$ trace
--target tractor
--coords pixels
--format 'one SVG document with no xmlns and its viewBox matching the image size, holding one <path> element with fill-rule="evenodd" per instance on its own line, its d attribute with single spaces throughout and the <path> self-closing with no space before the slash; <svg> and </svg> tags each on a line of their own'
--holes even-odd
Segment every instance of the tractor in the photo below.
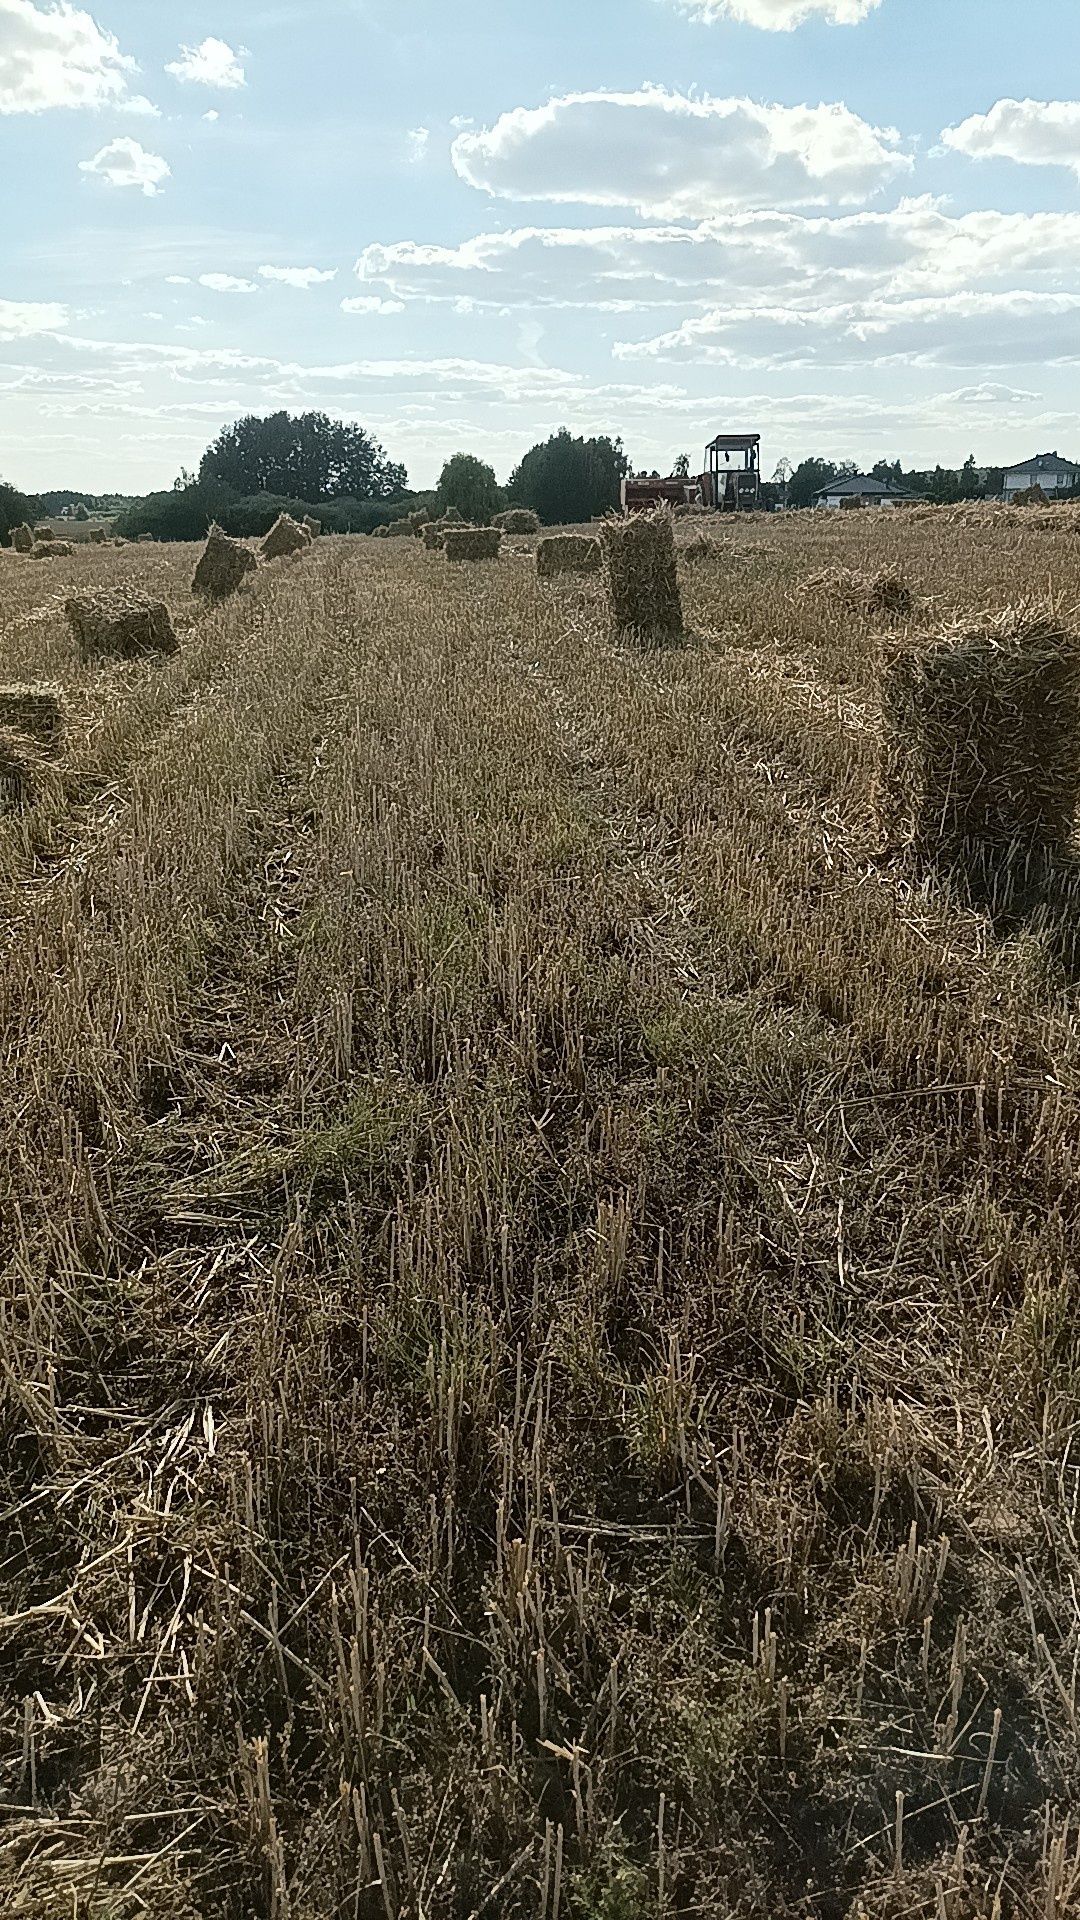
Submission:
<svg viewBox="0 0 1080 1920">
<path fill-rule="evenodd" d="M 625 512 L 634 512 L 666 502 L 673 507 L 688 506 L 719 512 L 754 511 L 760 503 L 760 434 L 720 434 L 706 447 L 704 472 L 696 478 L 675 476 L 664 479 L 658 475 L 624 478 L 622 486 L 622 505 Z"/>
</svg>

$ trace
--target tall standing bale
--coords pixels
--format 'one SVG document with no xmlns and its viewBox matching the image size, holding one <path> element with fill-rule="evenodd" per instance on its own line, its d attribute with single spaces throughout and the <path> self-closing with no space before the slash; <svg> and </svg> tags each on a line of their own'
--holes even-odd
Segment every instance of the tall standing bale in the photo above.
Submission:
<svg viewBox="0 0 1080 1920">
<path fill-rule="evenodd" d="M 591 536 L 567 534 L 546 536 L 539 541 L 536 550 L 536 566 L 538 578 L 552 578 L 567 574 L 581 574 L 596 572 L 601 567 L 602 555 L 599 541 Z"/>
<path fill-rule="evenodd" d="M 443 544 L 447 561 L 451 563 L 499 559 L 502 536 L 500 529 L 492 527 L 478 528 L 450 528 L 443 533 Z"/>
<path fill-rule="evenodd" d="M 541 523 L 538 515 L 533 510 L 518 508 L 511 508 L 495 516 L 492 524 L 498 527 L 505 533 L 515 535 L 538 535 L 541 530 Z"/>
<path fill-rule="evenodd" d="M 322 530 L 322 522 L 310 515 L 305 515 L 301 523 L 303 528 L 309 535 L 312 541 L 320 537 Z"/>
<path fill-rule="evenodd" d="M 130 589 L 113 589 L 70 597 L 65 604 L 65 611 L 82 658 L 88 660 L 106 657 L 133 659 L 155 654 L 172 654 L 179 648 L 168 607 L 150 596 Z"/>
<path fill-rule="evenodd" d="M 881 740 L 876 802 L 880 824 L 890 846 L 909 846 L 919 857 L 946 861 L 972 848 L 1046 850 L 1064 845 L 1073 831 L 1080 798 L 1080 637 L 1066 628 L 1051 602 L 1030 602 L 996 613 L 973 614 L 938 632 L 892 647 L 884 661 L 881 679 Z"/>
<path fill-rule="evenodd" d="M 11 532 L 11 544 L 13 549 L 20 554 L 28 554 L 32 551 L 34 544 L 33 530 L 24 522 L 22 525 L 14 527 Z"/>
<path fill-rule="evenodd" d="M 647 645 L 671 644 L 684 638 L 682 607 L 678 580 L 673 515 L 668 507 L 661 505 L 649 511 L 603 521 L 599 532 L 606 569 L 606 585 L 613 629 Z"/>
<path fill-rule="evenodd" d="M 260 551 L 265 559 L 269 561 L 303 551 L 311 545 L 311 536 L 289 514 L 282 512 L 263 540 Z"/>
<path fill-rule="evenodd" d="M 62 751 L 64 732 L 63 709 L 58 691 L 50 687 L 11 684 L 0 686 L 0 731 L 20 734 L 33 741 L 39 751 L 48 756 Z"/>
<path fill-rule="evenodd" d="M 250 548 L 227 536 L 218 525 L 212 524 L 192 581 L 192 593 L 213 602 L 224 600 L 233 594 L 257 567 L 256 557 Z"/>
</svg>

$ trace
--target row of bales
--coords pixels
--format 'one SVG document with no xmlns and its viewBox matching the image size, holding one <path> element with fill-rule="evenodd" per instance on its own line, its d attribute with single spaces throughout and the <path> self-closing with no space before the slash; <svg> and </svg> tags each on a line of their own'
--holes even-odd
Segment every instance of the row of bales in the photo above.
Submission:
<svg viewBox="0 0 1080 1920">
<path fill-rule="evenodd" d="M 50 525 L 42 524 L 32 527 L 24 523 L 11 529 L 11 549 L 19 555 L 35 559 L 43 559 L 72 556 L 76 549 L 74 543 L 56 536 Z M 85 540 L 78 543 L 96 546 L 123 546 L 129 543 L 119 536 L 110 536 L 104 527 L 95 527 L 88 532 Z"/>
<path fill-rule="evenodd" d="M 85 662 L 149 660 L 176 654 L 180 646 L 170 607 L 162 599 L 127 585 L 72 594 L 64 603 L 64 611 L 80 658 Z M 0 807 L 8 810 L 32 804 L 49 778 L 55 777 L 55 764 L 64 749 L 65 721 L 60 691 L 50 686 L 14 685 L 0 688 Z M 259 567 L 259 558 L 254 550 L 228 537 L 216 525 L 211 527 L 192 582 L 192 594 L 213 605 L 229 598 Z M 302 526 L 283 513 L 263 541 L 259 551 L 264 564 L 297 555 L 309 548 L 320 530 L 318 523 L 308 518 Z M 54 541 L 50 547 L 71 550 L 67 542 Z"/>
</svg>

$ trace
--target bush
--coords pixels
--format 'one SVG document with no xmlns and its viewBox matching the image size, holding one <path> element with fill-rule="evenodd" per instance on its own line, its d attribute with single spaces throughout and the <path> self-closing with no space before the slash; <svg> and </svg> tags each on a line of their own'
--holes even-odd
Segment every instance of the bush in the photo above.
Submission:
<svg viewBox="0 0 1080 1920">
<path fill-rule="evenodd" d="M 26 524 L 32 523 L 39 511 L 39 503 L 21 493 L 11 485 L 0 481 L 0 542 L 7 543 L 14 528 Z"/>
<path fill-rule="evenodd" d="M 145 534 L 162 541 L 196 541 L 205 539 L 213 522 L 233 538 L 263 538 L 283 512 L 300 523 L 307 516 L 320 520 L 324 534 L 367 533 L 400 517 L 414 503 L 411 497 L 389 501 L 365 501 L 350 499 L 313 503 L 271 494 L 246 497 L 234 495 L 215 483 L 197 483 L 190 486 L 149 495 L 121 513 L 114 526 L 117 534 L 133 540 Z"/>
</svg>

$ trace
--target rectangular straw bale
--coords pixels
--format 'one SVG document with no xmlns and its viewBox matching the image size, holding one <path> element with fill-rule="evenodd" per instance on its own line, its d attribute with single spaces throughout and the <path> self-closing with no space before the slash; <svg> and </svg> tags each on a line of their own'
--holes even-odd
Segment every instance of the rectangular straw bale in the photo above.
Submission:
<svg viewBox="0 0 1080 1920">
<path fill-rule="evenodd" d="M 256 556 L 250 548 L 226 535 L 218 525 L 212 524 L 192 581 L 192 594 L 210 601 L 221 601 L 232 595 L 257 568 Z"/>
<path fill-rule="evenodd" d="M 472 528 L 451 528 L 444 531 L 443 542 L 447 561 L 453 563 L 494 559 L 499 557 L 502 535 L 500 530 L 494 527 Z"/>
<path fill-rule="evenodd" d="M 311 535 L 288 514 L 282 512 L 262 542 L 260 551 L 265 559 L 269 561 L 301 552 L 311 545 Z"/>
<path fill-rule="evenodd" d="M 1063 846 L 1073 832 L 1080 798 L 1080 638 L 1066 626 L 1053 604 L 1033 601 L 1000 612 L 969 615 L 948 627 L 891 649 L 884 660 L 881 679 L 881 738 L 876 800 L 879 822 L 889 843 L 935 858 L 954 856 L 970 846 Z"/>
<path fill-rule="evenodd" d="M 32 551 L 34 544 L 33 530 L 24 522 L 22 525 L 14 527 L 11 532 L 11 546 L 18 554 L 28 554 Z"/>
<path fill-rule="evenodd" d="M 602 556 L 599 541 L 588 535 L 567 534 L 544 536 L 538 543 L 536 550 L 536 565 L 538 578 L 551 578 L 566 574 L 592 573 L 600 568 Z"/>
<path fill-rule="evenodd" d="M 521 508 L 510 508 L 495 516 L 493 524 L 507 534 L 523 536 L 528 535 L 538 535 L 541 531 L 541 523 L 539 517 L 533 510 Z"/>
<path fill-rule="evenodd" d="M 112 589 L 70 597 L 64 607 L 75 639 L 83 659 L 110 657 L 131 659 L 159 653 L 175 653 L 179 647 L 168 606 L 146 594 L 130 589 Z"/>
<path fill-rule="evenodd" d="M 58 690 L 43 686 L 9 684 L 0 686 L 0 729 L 31 739 L 42 753 L 51 754 L 60 752 L 63 744 L 64 722 L 61 700 Z"/>
<path fill-rule="evenodd" d="M 600 526 L 600 539 L 606 567 L 606 584 L 612 626 L 615 632 L 645 645 L 671 644 L 684 638 L 683 615 L 678 581 L 673 516 L 668 506 L 661 506 L 623 518 L 607 518 Z"/>
</svg>

